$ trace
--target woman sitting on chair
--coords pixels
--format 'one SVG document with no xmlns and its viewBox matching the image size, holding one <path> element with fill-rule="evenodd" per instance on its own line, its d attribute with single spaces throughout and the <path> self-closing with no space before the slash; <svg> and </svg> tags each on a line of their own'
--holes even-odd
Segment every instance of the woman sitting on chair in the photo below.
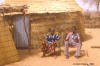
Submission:
<svg viewBox="0 0 100 66">
<path fill-rule="evenodd" d="M 46 35 L 46 41 L 42 45 L 45 45 L 45 47 L 44 47 L 45 48 L 45 51 L 43 51 L 43 56 L 45 56 L 45 54 L 51 52 L 55 54 L 55 46 L 56 46 L 56 42 L 54 41 L 59 40 L 59 37 L 58 34 L 55 33 L 55 30 L 52 28 L 49 29 L 49 31 L 50 33 L 49 33 Z M 46 46 L 46 42 L 47 42 L 48 45 Z M 45 47 L 47 47 L 46 49 Z"/>
</svg>

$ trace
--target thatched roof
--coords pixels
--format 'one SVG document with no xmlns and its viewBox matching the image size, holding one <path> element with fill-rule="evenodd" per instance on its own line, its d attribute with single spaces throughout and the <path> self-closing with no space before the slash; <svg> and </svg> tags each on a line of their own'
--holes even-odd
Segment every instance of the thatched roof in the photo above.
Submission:
<svg viewBox="0 0 100 66">
<path fill-rule="evenodd" d="M 46 0 L 43 1 L 43 0 L 42 1 L 38 0 L 5 0 L 3 4 L 9 5 L 11 7 L 19 6 L 26 5 L 28 6 L 27 11 L 28 15 L 30 13 L 56 13 L 65 12 L 69 12 L 82 11 L 82 10 L 79 6 L 75 1 L 76 0 L 69 0 L 61 1 L 57 1 L 51 0 L 53 1 L 49 0 L 48 1 Z M 20 8 L 15 7 L 18 9 Z"/>
<path fill-rule="evenodd" d="M 82 9 L 76 4 L 74 0 L 69 0 L 71 1 L 48 1 L 42 2 L 44 1 L 38 2 L 34 2 L 30 3 L 29 12 L 42 13 L 48 12 L 50 13 L 54 13 L 57 12 L 55 13 L 64 12 L 68 12 L 77 11 L 81 11 Z"/>
</svg>

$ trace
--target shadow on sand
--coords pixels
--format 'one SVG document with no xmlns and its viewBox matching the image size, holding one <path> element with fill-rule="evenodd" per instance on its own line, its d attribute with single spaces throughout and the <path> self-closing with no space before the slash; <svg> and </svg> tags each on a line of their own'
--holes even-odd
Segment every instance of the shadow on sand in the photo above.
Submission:
<svg viewBox="0 0 100 66">
<path fill-rule="evenodd" d="M 40 49 L 36 50 L 38 49 L 32 49 L 30 53 L 29 50 L 30 49 L 18 49 L 18 53 L 20 60 L 22 60 L 30 56 L 32 56 L 38 54 L 40 51 L 41 53 Z M 87 34 L 85 36 L 85 40 L 83 42 L 87 41 L 88 40 L 92 39 L 92 36 Z M 60 54 L 60 51 L 56 51 L 55 55 L 56 54 L 56 56 L 61 56 L 61 53 L 65 54 L 64 53 L 64 49 L 63 51 L 62 49 Z M 72 56 L 74 56 L 76 51 L 76 50 L 72 51 L 69 51 L 69 55 Z M 86 55 L 84 50 L 81 50 L 81 57 L 87 56 Z M 50 57 L 55 56 L 52 54 L 50 54 L 45 57 Z M 41 55 L 42 57 L 42 54 Z"/>
<path fill-rule="evenodd" d="M 33 56 L 39 53 L 40 51 L 40 49 L 36 50 L 38 49 L 30 49 L 32 50 L 26 49 L 16 49 L 18 50 L 19 60 L 19 61 L 29 57 L 32 56 Z"/>
<path fill-rule="evenodd" d="M 87 34 L 85 34 L 84 40 L 82 42 L 88 41 L 89 40 L 93 38 L 91 35 Z"/>
<path fill-rule="evenodd" d="M 70 57 L 75 56 L 76 50 L 72 51 L 70 51 L 69 54 Z M 85 50 L 81 50 L 80 52 L 81 52 L 80 58 L 84 57 L 85 55 L 86 57 Z"/>
</svg>

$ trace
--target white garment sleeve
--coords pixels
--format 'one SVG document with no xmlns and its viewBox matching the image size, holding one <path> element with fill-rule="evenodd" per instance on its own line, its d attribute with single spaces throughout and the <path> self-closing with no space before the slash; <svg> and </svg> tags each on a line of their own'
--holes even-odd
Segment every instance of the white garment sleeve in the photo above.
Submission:
<svg viewBox="0 0 100 66">
<path fill-rule="evenodd" d="M 66 35 L 66 40 L 69 40 L 71 34 L 69 32 L 67 36 Z"/>
<path fill-rule="evenodd" d="M 80 40 L 80 36 L 77 32 L 78 40 Z"/>
<path fill-rule="evenodd" d="M 77 32 L 78 39 L 80 44 L 82 44 L 81 41 L 80 36 Z"/>
</svg>

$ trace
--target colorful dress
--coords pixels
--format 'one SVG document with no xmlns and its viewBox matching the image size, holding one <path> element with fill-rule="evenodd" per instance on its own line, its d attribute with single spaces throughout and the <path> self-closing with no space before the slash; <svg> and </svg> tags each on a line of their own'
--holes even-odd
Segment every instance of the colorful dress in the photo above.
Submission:
<svg viewBox="0 0 100 66">
<path fill-rule="evenodd" d="M 52 44 L 53 41 L 58 40 L 61 38 L 59 37 L 57 31 L 56 33 L 52 35 L 49 33 L 46 35 L 46 38 L 48 42 L 48 44 Z"/>
</svg>

